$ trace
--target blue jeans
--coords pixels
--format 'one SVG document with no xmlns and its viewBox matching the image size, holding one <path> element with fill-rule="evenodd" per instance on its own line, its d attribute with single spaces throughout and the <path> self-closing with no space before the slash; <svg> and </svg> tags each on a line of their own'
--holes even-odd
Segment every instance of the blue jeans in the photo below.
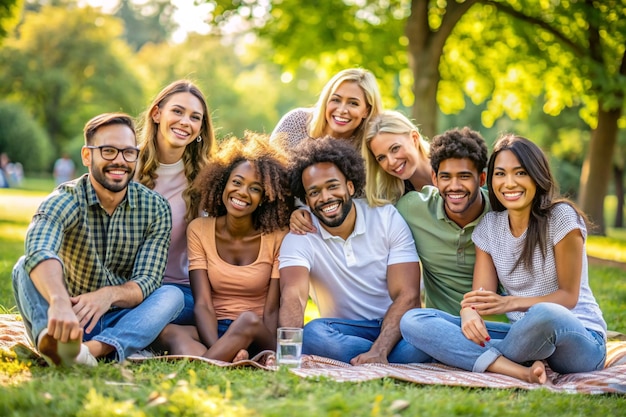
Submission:
<svg viewBox="0 0 626 417">
<path fill-rule="evenodd" d="M 162 286 L 147 297 L 140 304 L 133 308 L 111 310 L 102 316 L 91 333 L 84 333 L 83 341 L 95 340 L 113 346 L 116 353 L 113 358 L 121 362 L 128 356 L 150 345 L 169 322 L 178 316 L 183 307 L 183 294 L 178 288 L 171 286 Z M 36 346 L 38 336 L 44 328 L 48 327 L 48 312 L 49 304 L 46 300 L 38 291 L 24 268 L 24 257 L 22 257 L 15 266 L 13 270 L 13 290 L 17 305 L 23 319 L 27 333 L 32 343 Z"/>
<path fill-rule="evenodd" d="M 382 324 L 382 320 L 355 320 L 328 318 L 321 318 L 310 321 L 304 328 L 303 335 L 303 354 L 311 354 L 330 358 L 344 362 L 349 363 L 351 359 L 370 350 L 374 342 L 380 334 Z M 389 354 L 387 359 L 391 363 L 411 363 L 432 362 L 430 356 L 415 348 L 405 341 L 401 339 Z"/>
<path fill-rule="evenodd" d="M 461 321 L 459 317 L 434 309 L 414 309 L 407 312 L 401 319 L 400 328 L 404 339 L 417 348 L 422 350 L 440 362 L 470 371 L 483 372 L 501 355 L 519 364 L 537 360 L 546 360 L 553 371 L 561 373 L 569 373 L 593 371 L 604 368 L 606 353 L 606 343 L 602 334 L 585 328 L 580 321 L 569 309 L 555 303 L 538 303 L 530 308 L 521 320 L 511 323 L 485 322 L 491 340 L 482 347 L 467 339 L 461 330 Z"/>
<path fill-rule="evenodd" d="M 184 306 L 182 310 L 178 316 L 172 322 L 172 324 L 183 325 L 195 325 L 194 304 L 194 300 L 192 292 L 190 285 L 171 283 L 164 283 L 163 286 L 170 285 L 175 287 L 181 290 L 183 294 L 184 298 Z"/>
<path fill-rule="evenodd" d="M 218 320 L 217 324 L 218 338 L 221 338 L 226 332 L 234 320 L 230 319 L 221 319 L 223 320 Z"/>
</svg>

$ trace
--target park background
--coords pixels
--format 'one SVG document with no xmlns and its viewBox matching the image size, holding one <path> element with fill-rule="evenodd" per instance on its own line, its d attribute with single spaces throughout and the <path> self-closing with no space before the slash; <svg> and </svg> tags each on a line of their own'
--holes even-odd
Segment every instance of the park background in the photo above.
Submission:
<svg viewBox="0 0 626 417">
<path fill-rule="evenodd" d="M 22 163 L 28 176 L 51 172 L 53 162 L 64 150 L 78 160 L 84 122 L 99 112 L 123 111 L 137 117 L 161 88 L 177 78 L 192 78 L 207 95 L 218 137 L 241 136 L 245 130 L 270 133 L 281 116 L 294 107 L 313 105 L 323 84 L 338 70 L 355 66 L 367 68 L 377 76 L 386 108 L 397 108 L 413 118 L 427 138 L 449 128 L 466 125 L 480 131 L 491 144 L 500 132 L 515 132 L 537 142 L 550 156 L 562 191 L 576 200 L 598 226 L 593 233 L 604 234 L 607 226 L 623 227 L 624 164 L 626 159 L 626 118 L 623 114 L 626 86 L 626 2 L 622 0 L 295 0 L 174 0 L 0 0 L 0 150 Z M 615 195 L 615 218 L 604 219 L 604 196 Z"/>
<path fill-rule="evenodd" d="M 562 191 L 578 202 L 598 225 L 588 243 L 589 255 L 617 262 L 590 268 L 591 284 L 611 329 L 626 334 L 626 285 L 620 265 L 626 261 L 626 232 L 623 226 L 624 168 L 626 157 L 626 119 L 623 114 L 626 88 L 626 0 L 198 0 L 130 0 L 0 0 L 0 151 L 23 165 L 27 177 L 19 187 L 0 191 L 0 312 L 15 312 L 10 285 L 10 269 L 23 250 L 23 240 L 28 221 L 40 200 L 54 187 L 51 175 L 53 160 L 67 151 L 80 169 L 79 151 L 83 143 L 82 128 L 86 120 L 101 112 L 122 111 L 138 117 L 160 89 L 177 78 L 191 78 L 206 93 L 218 137 L 241 136 L 245 130 L 270 133 L 282 115 L 294 107 L 313 105 L 324 83 L 338 70 L 350 67 L 366 67 L 377 76 L 386 108 L 399 109 L 411 117 L 427 138 L 454 126 L 469 126 L 481 132 L 490 146 L 501 132 L 516 132 L 538 143 L 549 156 Z M 339 384 L 328 381 L 303 381 L 286 372 L 272 373 L 216 369 L 195 363 L 151 363 L 139 366 L 111 365 L 92 370 L 52 370 L 32 366 L 2 355 L 0 362 L 0 415 L 418 415 L 428 416 L 473 415 L 620 415 L 626 407 L 624 396 L 571 396 L 539 390 L 528 392 L 416 386 L 387 380 L 356 384 Z M 178 12 L 192 9 L 193 19 Z"/>
</svg>

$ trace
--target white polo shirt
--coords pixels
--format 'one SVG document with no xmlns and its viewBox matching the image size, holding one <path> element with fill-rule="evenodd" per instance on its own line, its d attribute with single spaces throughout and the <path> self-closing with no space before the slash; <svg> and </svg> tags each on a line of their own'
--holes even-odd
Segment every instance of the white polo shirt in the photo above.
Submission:
<svg viewBox="0 0 626 417">
<path fill-rule="evenodd" d="M 285 237 L 281 246 L 279 259 L 281 268 L 296 266 L 306 267 L 310 274 L 310 295 L 319 308 L 321 317 L 360 320 L 382 319 L 392 302 L 387 287 L 387 265 L 419 261 L 410 229 L 393 205 L 371 208 L 364 199 L 353 199 L 356 210 L 356 223 L 353 233 L 344 241 L 341 237 L 333 236 L 324 229 L 317 218 L 312 214 L 313 223 L 317 228 L 317 232 L 304 235 L 289 234 Z"/>
</svg>

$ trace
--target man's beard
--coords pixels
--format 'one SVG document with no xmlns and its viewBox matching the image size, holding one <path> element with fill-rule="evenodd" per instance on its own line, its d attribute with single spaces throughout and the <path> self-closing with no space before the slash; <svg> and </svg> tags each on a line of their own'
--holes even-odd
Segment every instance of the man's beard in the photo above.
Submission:
<svg viewBox="0 0 626 417">
<path fill-rule="evenodd" d="M 319 220 L 322 223 L 326 226 L 332 228 L 340 226 L 345 220 L 352 208 L 353 204 L 352 196 L 345 201 L 341 200 L 333 201 L 341 205 L 341 212 L 338 217 L 330 218 L 325 217 L 324 213 L 319 206 L 314 208 L 312 211 L 313 213 Z M 327 202 L 320 206 L 326 206 L 330 203 Z"/>
<path fill-rule="evenodd" d="M 132 179 L 134 172 L 127 167 L 118 165 L 109 165 L 101 169 L 92 169 L 91 174 L 95 181 L 101 185 L 104 188 L 112 192 L 117 193 L 125 190 L 128 184 Z M 128 174 L 128 178 L 124 181 L 112 181 L 107 178 L 105 174 L 105 170 L 117 169 L 115 168 L 125 170 Z"/>
</svg>

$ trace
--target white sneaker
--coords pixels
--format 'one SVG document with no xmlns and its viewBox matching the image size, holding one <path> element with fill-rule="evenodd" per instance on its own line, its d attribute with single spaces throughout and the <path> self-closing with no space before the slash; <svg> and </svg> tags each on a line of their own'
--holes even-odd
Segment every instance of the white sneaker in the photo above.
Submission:
<svg viewBox="0 0 626 417">
<path fill-rule="evenodd" d="M 51 366 L 70 366 L 76 364 L 80 364 L 90 366 L 97 366 L 97 360 L 90 352 L 87 346 L 83 344 L 78 340 L 74 340 L 69 342 L 60 342 L 56 339 L 48 334 L 48 329 L 46 328 L 38 335 L 37 349 L 46 362 Z"/>
<path fill-rule="evenodd" d="M 92 355 L 89 349 L 86 344 L 81 344 L 80 353 L 74 358 L 74 363 L 91 367 L 97 367 L 98 363 L 97 359 Z"/>
<path fill-rule="evenodd" d="M 141 360 L 150 358 L 154 358 L 155 356 L 152 352 L 146 349 L 144 349 L 136 352 L 128 356 L 127 359 L 132 360 Z"/>
</svg>

